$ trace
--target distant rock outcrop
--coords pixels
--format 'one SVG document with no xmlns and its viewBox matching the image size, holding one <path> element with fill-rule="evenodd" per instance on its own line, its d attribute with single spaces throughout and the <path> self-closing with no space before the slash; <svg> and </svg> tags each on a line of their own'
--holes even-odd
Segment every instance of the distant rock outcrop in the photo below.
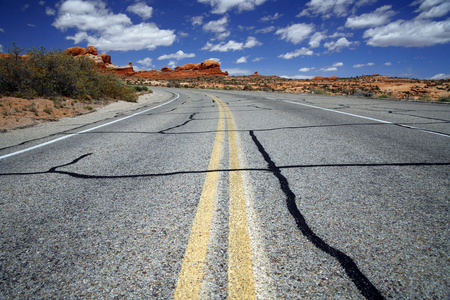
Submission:
<svg viewBox="0 0 450 300">
<path fill-rule="evenodd" d="M 220 68 L 220 63 L 216 61 L 212 60 L 207 60 L 200 63 L 189 63 L 182 66 L 178 66 L 174 69 L 167 67 L 163 67 L 160 71 L 156 70 L 148 71 L 142 71 L 136 72 L 131 76 L 141 77 L 151 79 L 170 79 L 193 78 L 197 77 L 220 76 L 228 76 L 228 72 L 222 72 Z"/>
<path fill-rule="evenodd" d="M 72 55 L 74 57 L 86 57 L 92 60 L 103 69 L 111 71 L 119 75 L 133 76 L 151 79 L 175 79 L 200 77 L 217 76 L 228 76 L 228 72 L 222 72 L 219 62 L 212 60 L 206 60 L 200 63 L 189 63 L 182 66 L 178 66 L 174 69 L 165 66 L 160 70 L 143 71 L 135 72 L 131 61 L 128 65 L 129 66 L 121 67 L 112 64 L 110 55 L 106 54 L 98 54 L 97 50 L 94 46 L 90 46 L 86 49 L 78 46 L 66 49 L 65 52 Z"/>
<path fill-rule="evenodd" d="M 317 76 L 312 79 L 313 80 L 332 80 L 339 79 L 339 77 L 335 76 L 325 77 Z"/>
<path fill-rule="evenodd" d="M 119 75 L 129 75 L 135 73 L 131 62 L 129 62 L 128 66 L 124 67 L 117 66 L 111 63 L 111 56 L 106 54 L 102 54 L 98 55 L 97 49 L 93 46 L 90 46 L 86 49 L 82 47 L 76 46 L 77 47 L 72 47 L 65 50 L 64 52 L 70 54 L 74 57 L 86 57 L 92 60 L 103 69 L 111 71 Z"/>
</svg>

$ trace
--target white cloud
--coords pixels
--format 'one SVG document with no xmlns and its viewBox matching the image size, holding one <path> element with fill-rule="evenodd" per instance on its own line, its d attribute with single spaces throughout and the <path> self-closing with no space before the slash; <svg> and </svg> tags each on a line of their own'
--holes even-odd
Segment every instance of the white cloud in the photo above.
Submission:
<svg viewBox="0 0 450 300">
<path fill-rule="evenodd" d="M 430 78 L 428 79 L 433 80 L 437 80 L 446 79 L 450 78 L 450 74 L 449 74 L 439 73 L 441 74 L 437 74 Z"/>
<path fill-rule="evenodd" d="M 297 71 L 303 72 L 307 72 L 315 69 L 315 67 L 307 68 L 309 67 L 304 67 L 302 68 L 301 68 Z"/>
<path fill-rule="evenodd" d="M 386 66 L 390 66 L 393 64 L 391 62 L 387 62 L 383 64 Z"/>
<path fill-rule="evenodd" d="M 352 45 L 356 45 L 359 43 L 357 42 L 353 42 L 349 41 L 344 37 L 343 37 L 338 40 L 334 42 L 328 42 L 324 44 L 324 48 L 325 47 L 330 51 L 336 51 L 338 52 L 345 48 L 351 47 Z"/>
<path fill-rule="evenodd" d="M 236 63 L 240 64 L 241 63 L 247 63 L 247 57 L 244 56 L 236 60 Z"/>
<path fill-rule="evenodd" d="M 300 49 L 296 49 L 295 51 L 286 53 L 278 56 L 280 58 L 287 59 L 291 59 L 300 56 L 309 55 L 307 56 L 313 55 L 313 51 L 308 49 L 308 48 L 303 47 Z"/>
<path fill-rule="evenodd" d="M 4 48 L 3 45 L 0 44 L 0 53 L 3 53 L 4 52 Z"/>
<path fill-rule="evenodd" d="M 311 37 L 309 42 L 310 48 L 315 48 L 320 47 L 320 44 L 323 39 L 326 38 L 326 35 L 320 32 L 317 32 Z"/>
<path fill-rule="evenodd" d="M 168 46 L 172 45 L 176 37 L 173 30 L 161 30 L 153 23 L 141 23 L 134 26 L 129 17 L 124 14 L 115 14 L 106 8 L 105 2 L 98 0 L 66 0 L 59 4 L 57 17 L 52 25 L 58 29 L 64 31 L 70 28 L 74 28 L 79 31 L 73 36 L 66 37 L 67 39 L 72 40 L 77 44 L 83 41 L 87 41 L 89 45 L 94 45 L 99 49 L 104 51 L 113 50 L 122 51 L 148 49 L 152 50 L 159 46 Z"/>
<path fill-rule="evenodd" d="M 144 20 L 148 19 L 152 16 L 153 10 L 153 8 L 148 6 L 143 2 L 139 2 L 133 5 L 129 6 L 128 5 L 127 11 L 134 13 L 141 17 Z"/>
<path fill-rule="evenodd" d="M 433 46 L 439 44 L 445 44 L 450 42 L 450 19 L 438 22 L 427 20 L 415 20 L 409 21 L 399 20 L 383 26 L 369 29 L 364 33 L 363 37 L 368 39 L 367 44 L 371 46 L 387 47 L 388 46 L 413 47 L 420 47 Z"/>
<path fill-rule="evenodd" d="M 231 51 L 242 50 L 245 48 L 251 48 L 253 47 L 263 45 L 253 37 L 248 37 L 247 41 L 245 43 L 237 42 L 233 40 L 228 41 L 227 43 L 223 42 L 220 43 L 215 45 L 209 42 L 200 50 L 206 50 L 213 51 L 226 52 Z"/>
<path fill-rule="evenodd" d="M 136 62 L 144 66 L 149 67 L 154 67 L 153 62 L 152 64 L 152 59 L 148 57 L 145 58 L 141 60 L 139 60 Z"/>
<path fill-rule="evenodd" d="M 191 20 L 191 24 L 194 26 L 203 24 L 203 16 L 197 16 L 193 17 L 189 20 Z"/>
<path fill-rule="evenodd" d="M 226 31 L 227 31 L 228 18 L 225 16 L 215 21 L 211 21 L 203 25 L 203 30 L 208 32 L 220 33 Z"/>
<path fill-rule="evenodd" d="M 341 62 L 336 62 L 338 63 L 334 63 L 331 67 L 321 68 L 320 71 L 329 72 L 333 71 L 337 71 L 337 68 L 340 67 L 344 66 L 345 65 Z"/>
<path fill-rule="evenodd" d="M 291 76 L 284 75 L 280 76 L 280 77 L 288 79 L 311 79 L 315 77 L 316 76 L 301 75 L 297 75 Z"/>
<path fill-rule="evenodd" d="M 215 21 L 211 21 L 203 25 L 203 30 L 207 32 L 211 32 L 216 33 L 216 37 L 219 39 L 223 39 L 229 36 L 231 34 L 230 33 L 227 29 L 228 22 L 228 18 L 225 16 L 220 19 Z"/>
<path fill-rule="evenodd" d="M 274 16 L 269 15 L 261 18 L 260 21 L 266 22 L 267 21 L 273 21 L 278 19 L 283 16 L 283 14 L 279 14 L 278 12 L 273 15 Z"/>
<path fill-rule="evenodd" d="M 449 13 L 450 11 L 450 2 L 447 0 L 417 0 L 419 1 L 415 1 L 410 5 L 416 5 L 420 4 L 419 8 L 414 12 L 420 12 L 420 13 L 416 18 L 420 19 L 429 18 L 435 18 L 442 17 Z"/>
<path fill-rule="evenodd" d="M 177 60 L 182 60 L 182 59 L 195 57 L 195 54 L 193 53 L 185 53 L 181 50 L 180 50 L 175 53 L 171 54 L 166 54 L 159 57 L 158 56 L 158 60 L 173 59 Z"/>
<path fill-rule="evenodd" d="M 46 7 L 45 11 L 46 15 L 51 16 L 56 15 L 56 11 L 52 8 L 50 7 Z"/>
<path fill-rule="evenodd" d="M 230 75 L 247 75 L 251 73 L 251 71 L 247 69 L 234 68 L 230 68 L 228 69 L 224 69 L 225 72 L 226 70 L 229 74 Z"/>
<path fill-rule="evenodd" d="M 45 1 L 39 1 L 39 5 L 43 6 L 44 4 L 45 6 Z"/>
<path fill-rule="evenodd" d="M 373 66 L 376 65 L 372 62 L 370 62 L 366 64 L 356 64 L 352 66 L 355 68 L 360 68 L 369 66 Z"/>
<path fill-rule="evenodd" d="M 247 10 L 252 10 L 257 6 L 262 4 L 267 0 L 196 0 L 201 3 L 210 4 L 213 8 L 212 13 L 221 14 L 225 13 L 229 10 L 234 9 L 232 8 L 237 8 L 239 12 L 241 12 Z"/>
<path fill-rule="evenodd" d="M 321 68 L 320 71 L 328 72 L 333 71 L 337 71 L 337 68 L 335 67 L 330 67 L 326 68 Z"/>
<path fill-rule="evenodd" d="M 4 32 L 4 29 L 2 28 L 0 28 L 0 32 Z"/>
<path fill-rule="evenodd" d="M 273 26 L 268 26 L 270 27 L 266 27 L 255 31 L 255 33 L 267 33 L 271 32 L 275 30 L 275 27 Z"/>
<path fill-rule="evenodd" d="M 262 60 L 266 58 L 263 57 L 259 57 L 255 58 L 251 61 L 253 62 L 257 62 Z"/>
<path fill-rule="evenodd" d="M 397 13 L 391 10 L 392 5 L 385 5 L 381 7 L 370 13 L 360 15 L 360 16 L 349 17 L 346 22 L 345 27 L 352 28 L 362 28 L 378 26 L 388 23 L 391 17 Z"/>
<path fill-rule="evenodd" d="M 348 15 L 349 7 L 351 5 L 356 1 L 354 0 L 312 0 L 306 4 L 307 8 L 302 11 L 297 17 L 308 16 L 314 16 L 321 15 L 325 18 L 329 18 L 333 15 L 340 17 Z"/>
<path fill-rule="evenodd" d="M 298 44 L 308 37 L 313 31 L 314 29 L 314 24 L 310 24 L 300 23 L 298 24 L 294 24 L 281 29 L 277 30 L 275 34 L 281 35 L 281 39 L 291 42 L 294 44 Z"/>
</svg>

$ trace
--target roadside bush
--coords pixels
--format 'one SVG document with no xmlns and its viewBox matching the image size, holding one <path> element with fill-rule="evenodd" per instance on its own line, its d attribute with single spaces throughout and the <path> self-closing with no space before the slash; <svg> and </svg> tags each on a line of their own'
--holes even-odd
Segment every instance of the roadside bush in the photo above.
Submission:
<svg viewBox="0 0 450 300">
<path fill-rule="evenodd" d="M 47 51 L 44 47 L 29 49 L 27 55 L 22 56 L 23 49 L 13 44 L 13 47 L 9 49 L 8 54 L 0 56 L 0 90 L 11 95 L 24 95 L 28 97 L 40 96 L 49 97 L 60 96 L 81 99 L 79 100 L 109 98 L 130 101 L 137 101 L 137 96 L 133 88 L 127 86 L 116 76 L 110 73 L 103 72 L 97 67 L 93 61 L 85 57 L 74 57 L 59 50 Z"/>
</svg>

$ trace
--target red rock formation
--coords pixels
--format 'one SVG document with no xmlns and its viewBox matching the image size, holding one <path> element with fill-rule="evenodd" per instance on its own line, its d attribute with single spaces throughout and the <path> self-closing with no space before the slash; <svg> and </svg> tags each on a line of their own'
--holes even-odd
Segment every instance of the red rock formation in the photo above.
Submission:
<svg viewBox="0 0 450 300">
<path fill-rule="evenodd" d="M 250 77 L 261 77 L 263 76 L 259 75 L 260 74 L 256 71 L 255 73 L 249 76 Z"/>
<path fill-rule="evenodd" d="M 87 54 L 87 50 L 85 48 L 76 46 L 77 47 L 72 47 L 65 50 L 64 52 L 71 54 L 72 56 L 76 56 L 85 55 Z"/>
<path fill-rule="evenodd" d="M 339 77 L 335 76 L 325 77 L 317 76 L 312 79 L 313 80 L 328 80 L 339 79 Z"/>
<path fill-rule="evenodd" d="M 97 55 L 97 49 L 93 46 L 88 46 L 87 51 L 88 54 Z"/>
<path fill-rule="evenodd" d="M 163 67 L 160 72 L 156 70 L 148 71 L 140 71 L 133 74 L 131 76 L 141 77 L 151 79 L 170 79 L 193 78 L 197 77 L 220 76 L 228 76 L 228 72 L 222 72 L 220 68 L 220 64 L 216 61 L 211 60 L 207 60 L 201 63 L 192 63 L 186 64 L 182 66 L 178 66 L 173 70 L 167 67 Z"/>
<path fill-rule="evenodd" d="M 97 55 L 100 56 L 102 59 L 104 64 L 112 64 L 111 61 L 111 56 L 106 54 L 99 54 L 101 55 Z"/>
</svg>

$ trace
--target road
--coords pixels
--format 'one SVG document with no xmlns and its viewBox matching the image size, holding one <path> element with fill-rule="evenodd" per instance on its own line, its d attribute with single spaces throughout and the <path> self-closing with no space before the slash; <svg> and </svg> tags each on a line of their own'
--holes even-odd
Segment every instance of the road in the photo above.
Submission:
<svg viewBox="0 0 450 300">
<path fill-rule="evenodd" d="M 449 297 L 449 233 L 450 105 L 386 100 L 274 93 L 175 89 L 160 89 L 171 93 L 160 104 L 126 112 L 112 119 L 103 120 L 12 145 L 0 147 L 0 298 L 52 298 L 265 299 L 444 299 Z"/>
</svg>

